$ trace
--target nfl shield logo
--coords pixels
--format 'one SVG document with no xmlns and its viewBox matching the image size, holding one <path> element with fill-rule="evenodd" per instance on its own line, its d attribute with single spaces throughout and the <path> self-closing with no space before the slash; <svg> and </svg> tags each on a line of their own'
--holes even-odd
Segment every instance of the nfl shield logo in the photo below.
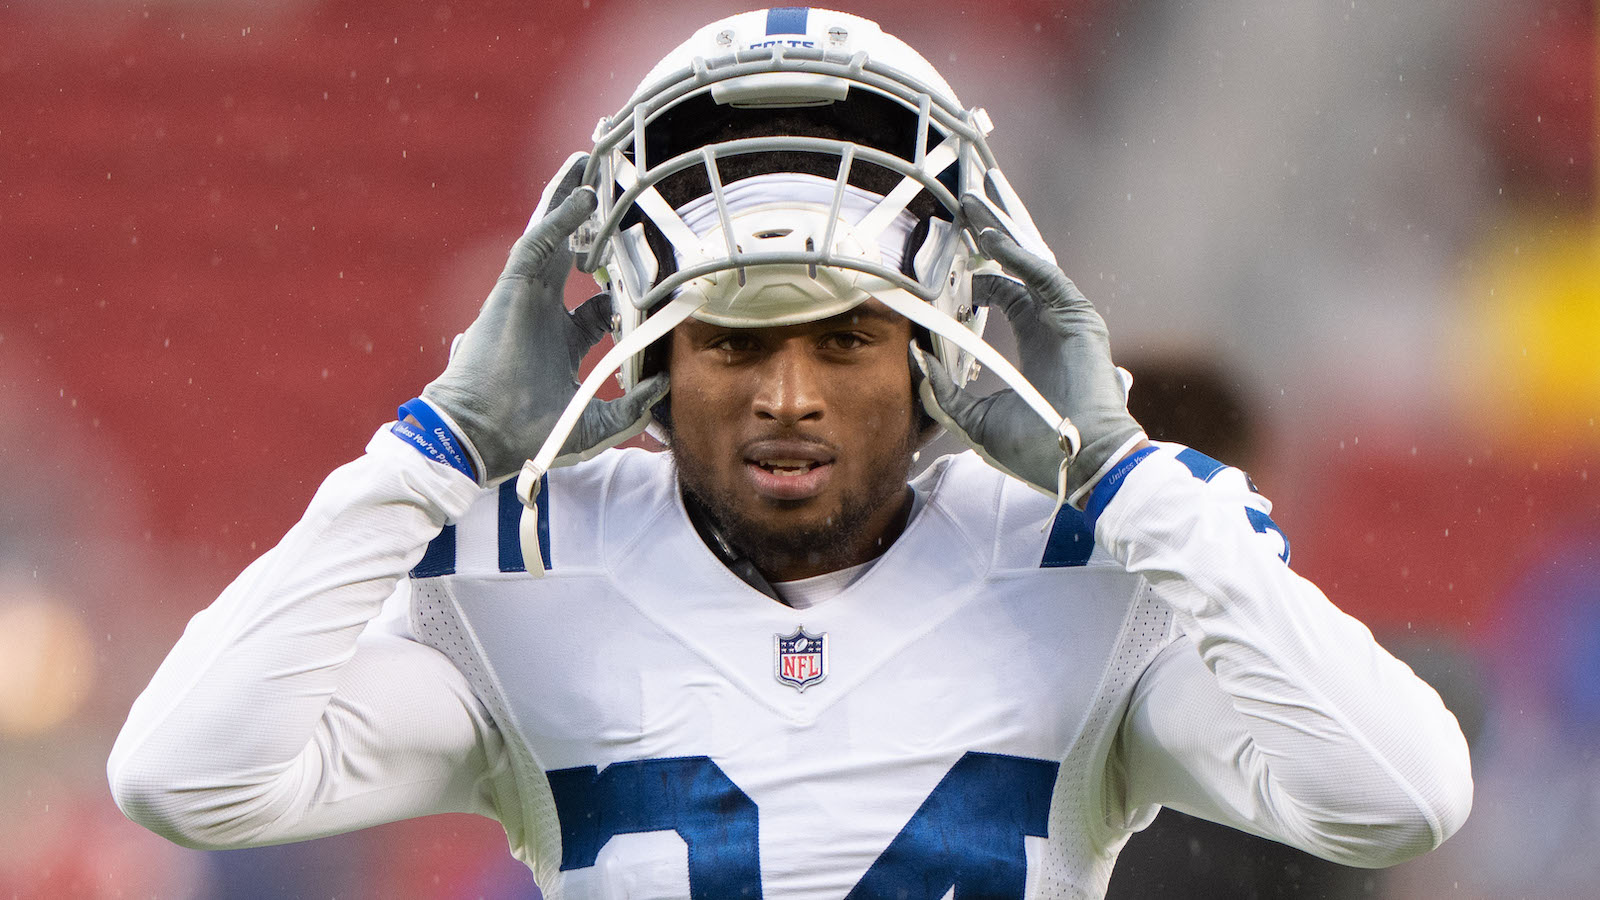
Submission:
<svg viewBox="0 0 1600 900">
<path fill-rule="evenodd" d="M 828 664 L 827 633 L 816 635 L 807 633 L 801 625 L 792 635 L 775 635 L 775 676 L 778 681 L 792 686 L 802 692 L 809 686 L 826 678 Z"/>
</svg>

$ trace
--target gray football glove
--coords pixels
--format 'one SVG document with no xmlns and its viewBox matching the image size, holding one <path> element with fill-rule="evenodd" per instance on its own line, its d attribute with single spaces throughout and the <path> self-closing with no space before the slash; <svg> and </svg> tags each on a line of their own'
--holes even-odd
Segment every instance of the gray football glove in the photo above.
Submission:
<svg viewBox="0 0 1600 900">
<path fill-rule="evenodd" d="M 480 484 L 489 484 L 514 474 L 539 449 L 577 389 L 575 377 L 584 354 L 610 329 L 611 307 L 609 295 L 597 294 L 569 314 L 563 303 L 564 286 L 574 262 L 568 239 L 597 206 L 594 189 L 580 185 L 587 155 L 574 154 L 545 189 L 538 210 L 512 249 L 505 268 L 472 325 L 455 341 L 446 370 L 423 390 L 422 398 L 444 414 L 481 463 L 477 474 Z M 562 449 L 558 462 L 568 463 L 587 458 L 640 432 L 648 421 L 650 407 L 668 392 L 665 372 L 640 382 L 630 393 L 613 401 L 592 400 Z"/>
<path fill-rule="evenodd" d="M 1078 430 L 1082 447 L 1062 472 L 1067 453 L 1060 438 L 1009 388 L 981 398 L 955 385 L 941 366 L 930 364 L 914 345 L 912 355 L 919 394 L 928 413 L 993 464 L 1050 495 L 1057 495 L 1064 475 L 1064 497 L 1080 510 L 1100 476 L 1146 436 L 1127 410 L 1125 383 L 1111 359 L 1108 332 L 1101 317 L 1068 277 L 1050 260 L 1023 248 L 984 199 L 970 193 L 961 199 L 962 210 L 982 252 L 1015 276 L 975 275 L 974 300 L 1001 309 L 1010 323 L 1018 342 L 1019 370 Z"/>
</svg>

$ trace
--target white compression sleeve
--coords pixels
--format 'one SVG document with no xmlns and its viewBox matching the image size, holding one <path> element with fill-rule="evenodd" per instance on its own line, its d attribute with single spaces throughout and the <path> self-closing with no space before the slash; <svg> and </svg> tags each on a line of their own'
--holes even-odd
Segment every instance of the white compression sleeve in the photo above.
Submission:
<svg viewBox="0 0 1600 900">
<path fill-rule="evenodd" d="M 1121 813 L 1131 822 L 1157 803 L 1278 840 L 1340 863 L 1371 867 L 1395 864 L 1437 846 L 1462 824 L 1471 805 L 1472 784 L 1466 740 L 1435 691 L 1379 646 L 1364 625 L 1336 608 L 1315 585 L 1296 575 L 1279 557 L 1282 541 L 1271 529 L 1258 529 L 1270 507 L 1237 470 L 1225 470 L 1202 482 L 1169 452 L 1153 455 L 1135 468 L 1098 521 L 1097 536 L 1129 570 L 1142 575 L 1187 635 L 1163 652 L 1141 678 L 1121 732 Z"/>
<path fill-rule="evenodd" d="M 405 638 L 365 627 L 392 594 L 407 591 L 404 576 L 448 518 L 461 515 L 479 492 L 471 480 L 418 454 L 383 428 L 368 445 L 366 455 L 329 475 L 302 518 L 277 545 L 248 567 L 210 607 L 197 614 L 133 707 L 109 758 L 108 773 L 114 797 L 128 817 L 181 844 L 210 848 L 247 846 L 310 838 L 432 812 L 457 811 L 491 812 L 486 780 L 500 751 L 497 734 L 460 673 L 439 653 Z"/>
</svg>

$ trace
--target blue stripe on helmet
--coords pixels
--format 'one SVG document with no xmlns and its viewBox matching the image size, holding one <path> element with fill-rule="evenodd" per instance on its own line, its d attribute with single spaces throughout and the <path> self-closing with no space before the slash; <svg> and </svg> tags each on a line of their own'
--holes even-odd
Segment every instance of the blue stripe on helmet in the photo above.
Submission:
<svg viewBox="0 0 1600 900">
<path fill-rule="evenodd" d="M 782 35 L 805 34 L 807 30 L 807 21 L 809 9 L 805 7 L 780 7 L 769 9 L 767 14 L 766 35 Z"/>
</svg>

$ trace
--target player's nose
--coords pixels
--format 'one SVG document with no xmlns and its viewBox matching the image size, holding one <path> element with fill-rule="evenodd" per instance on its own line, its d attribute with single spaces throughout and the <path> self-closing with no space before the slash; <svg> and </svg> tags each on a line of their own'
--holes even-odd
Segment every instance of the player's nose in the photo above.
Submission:
<svg viewBox="0 0 1600 900">
<path fill-rule="evenodd" d="M 751 408 L 758 419 L 775 420 L 785 425 L 793 425 L 802 421 L 822 418 L 825 406 L 818 363 L 799 341 L 787 341 L 775 348 L 754 371 L 752 377 L 757 379 Z"/>
</svg>

